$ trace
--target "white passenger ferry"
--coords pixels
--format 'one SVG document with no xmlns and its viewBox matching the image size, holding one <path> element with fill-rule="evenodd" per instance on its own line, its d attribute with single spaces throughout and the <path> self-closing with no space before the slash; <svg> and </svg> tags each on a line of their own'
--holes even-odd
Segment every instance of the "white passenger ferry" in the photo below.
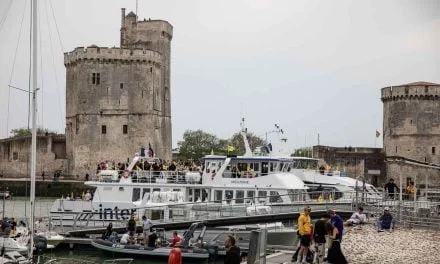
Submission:
<svg viewBox="0 0 440 264">
<path fill-rule="evenodd" d="M 126 170 L 122 173 L 115 170 L 102 170 L 94 180 L 84 183 L 94 189 L 93 199 L 89 201 L 79 200 L 57 199 L 51 209 L 51 214 L 59 216 L 63 214 L 84 214 L 83 218 L 98 220 L 126 220 L 132 215 L 145 215 L 145 207 L 160 206 L 171 206 L 179 204 L 190 204 L 188 211 L 199 203 L 208 204 L 212 207 L 216 205 L 228 205 L 245 208 L 251 205 L 261 205 L 282 206 L 319 200 L 327 200 L 352 201 L 355 191 L 354 179 L 348 180 L 335 174 L 330 176 L 317 170 L 319 160 L 305 157 L 279 157 L 252 153 L 249 146 L 244 127 L 241 134 L 245 143 L 246 153 L 242 156 L 207 155 L 202 160 L 202 166 L 200 171 L 157 171 L 141 169 L 147 167 L 152 168 L 154 163 L 159 163 L 159 158 L 136 155 Z M 367 184 L 370 196 L 381 197 L 378 191 L 371 185 Z M 160 217 L 169 218 L 168 213 Z M 314 190 L 319 192 L 312 194 Z"/>
</svg>

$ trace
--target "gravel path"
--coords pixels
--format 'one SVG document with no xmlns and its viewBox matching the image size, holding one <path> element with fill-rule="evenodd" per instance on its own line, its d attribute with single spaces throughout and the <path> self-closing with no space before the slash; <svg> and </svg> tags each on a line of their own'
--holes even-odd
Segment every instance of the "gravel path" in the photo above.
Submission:
<svg viewBox="0 0 440 264">
<path fill-rule="evenodd" d="M 391 232 L 377 232 L 375 225 L 371 224 L 367 224 L 359 228 L 347 228 L 342 244 L 343 251 L 349 263 L 356 264 L 379 263 L 409 263 L 413 264 L 422 263 L 440 263 L 440 232 L 420 229 L 397 228 Z"/>
</svg>

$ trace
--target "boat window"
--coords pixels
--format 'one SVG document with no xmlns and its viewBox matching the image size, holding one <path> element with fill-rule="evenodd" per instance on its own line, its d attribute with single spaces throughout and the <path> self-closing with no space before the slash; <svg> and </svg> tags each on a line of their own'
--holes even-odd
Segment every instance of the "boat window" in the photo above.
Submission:
<svg viewBox="0 0 440 264">
<path fill-rule="evenodd" d="M 246 198 L 247 196 L 246 202 L 249 203 L 253 203 L 254 201 L 255 191 L 247 191 L 247 195 Z"/>
<path fill-rule="evenodd" d="M 132 201 L 136 201 L 140 200 L 140 188 L 133 188 L 132 199 Z"/>
<path fill-rule="evenodd" d="M 209 201 L 209 189 L 202 189 L 202 201 Z"/>
<path fill-rule="evenodd" d="M 240 204 L 244 203 L 244 191 L 242 190 L 237 190 L 236 193 L 236 198 L 235 202 L 238 204 Z"/>
<path fill-rule="evenodd" d="M 282 198 L 281 197 L 277 191 L 270 191 L 270 197 L 269 199 L 271 203 L 277 203 L 282 202 Z"/>
<path fill-rule="evenodd" d="M 261 175 L 263 176 L 267 175 L 268 171 L 269 171 L 269 167 L 267 162 L 262 162 L 261 165 Z"/>
<path fill-rule="evenodd" d="M 199 202 L 203 201 L 202 200 L 201 196 L 201 192 L 200 189 L 195 189 L 195 196 L 194 201 Z"/>
<path fill-rule="evenodd" d="M 220 190 L 216 190 L 214 193 L 214 202 L 219 203 L 221 203 L 222 199 L 222 191 Z"/>
<path fill-rule="evenodd" d="M 253 165 L 252 168 L 255 172 L 259 171 L 259 163 L 254 163 L 250 165 Z"/>
<path fill-rule="evenodd" d="M 230 204 L 232 199 L 233 199 L 233 191 L 231 190 L 226 190 L 225 193 L 225 199 L 228 204 Z"/>
<path fill-rule="evenodd" d="M 270 163 L 269 171 L 272 172 L 274 171 L 275 163 L 270 162 L 272 163 Z"/>
<path fill-rule="evenodd" d="M 160 188 L 153 188 L 153 192 L 160 192 Z"/>
<path fill-rule="evenodd" d="M 291 201 L 291 202 L 295 202 L 300 200 L 300 197 L 299 190 L 288 190 L 288 195 Z"/>
<path fill-rule="evenodd" d="M 144 195 L 147 194 L 147 197 L 150 193 L 150 188 L 143 188 L 142 194 L 142 198 L 143 200 L 146 196 Z"/>
<path fill-rule="evenodd" d="M 267 193 L 266 191 L 258 191 L 258 196 L 257 198 L 259 202 L 264 202 L 266 201 Z"/>
</svg>

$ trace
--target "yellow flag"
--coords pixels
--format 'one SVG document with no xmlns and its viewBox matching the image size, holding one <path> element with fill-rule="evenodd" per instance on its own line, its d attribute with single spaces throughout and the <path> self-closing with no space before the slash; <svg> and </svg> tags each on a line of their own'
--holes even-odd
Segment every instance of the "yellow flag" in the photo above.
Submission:
<svg viewBox="0 0 440 264">
<path fill-rule="evenodd" d="M 211 151 L 210 155 L 214 155 L 214 152 L 212 148 Z"/>
<path fill-rule="evenodd" d="M 234 147 L 232 146 L 227 146 L 227 151 L 230 152 L 234 151 Z"/>
</svg>

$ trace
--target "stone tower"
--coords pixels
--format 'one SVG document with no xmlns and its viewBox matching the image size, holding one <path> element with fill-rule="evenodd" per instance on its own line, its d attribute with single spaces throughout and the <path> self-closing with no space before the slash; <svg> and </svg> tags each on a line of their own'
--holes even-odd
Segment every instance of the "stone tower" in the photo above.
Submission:
<svg viewBox="0 0 440 264">
<path fill-rule="evenodd" d="M 149 143 L 157 156 L 164 159 L 171 159 L 171 139 L 170 48 L 172 36 L 172 25 L 165 21 L 159 20 L 137 21 L 137 17 L 132 11 L 125 17 L 125 9 L 122 9 L 121 34 L 121 48 L 98 47 L 93 45 L 86 48 L 80 47 L 64 55 L 64 61 L 66 69 L 66 151 L 69 162 L 68 167 L 68 173 L 72 175 L 84 175 L 95 171 L 97 163 L 103 161 L 110 163 L 127 162 L 142 147 L 148 148 Z"/>
<path fill-rule="evenodd" d="M 440 164 L 440 84 L 424 82 L 416 82 L 407 84 L 382 88 L 381 93 L 381 99 L 383 103 L 383 135 L 384 149 L 386 157 L 394 156 L 398 156 L 429 163 Z M 404 186 L 410 181 L 416 181 L 416 184 L 424 184 L 427 180 L 429 185 L 440 183 L 440 174 L 437 170 L 428 169 L 413 165 L 408 165 L 400 163 L 387 162 L 387 171 L 388 177 L 399 181 L 399 177 L 402 176 Z"/>
</svg>

